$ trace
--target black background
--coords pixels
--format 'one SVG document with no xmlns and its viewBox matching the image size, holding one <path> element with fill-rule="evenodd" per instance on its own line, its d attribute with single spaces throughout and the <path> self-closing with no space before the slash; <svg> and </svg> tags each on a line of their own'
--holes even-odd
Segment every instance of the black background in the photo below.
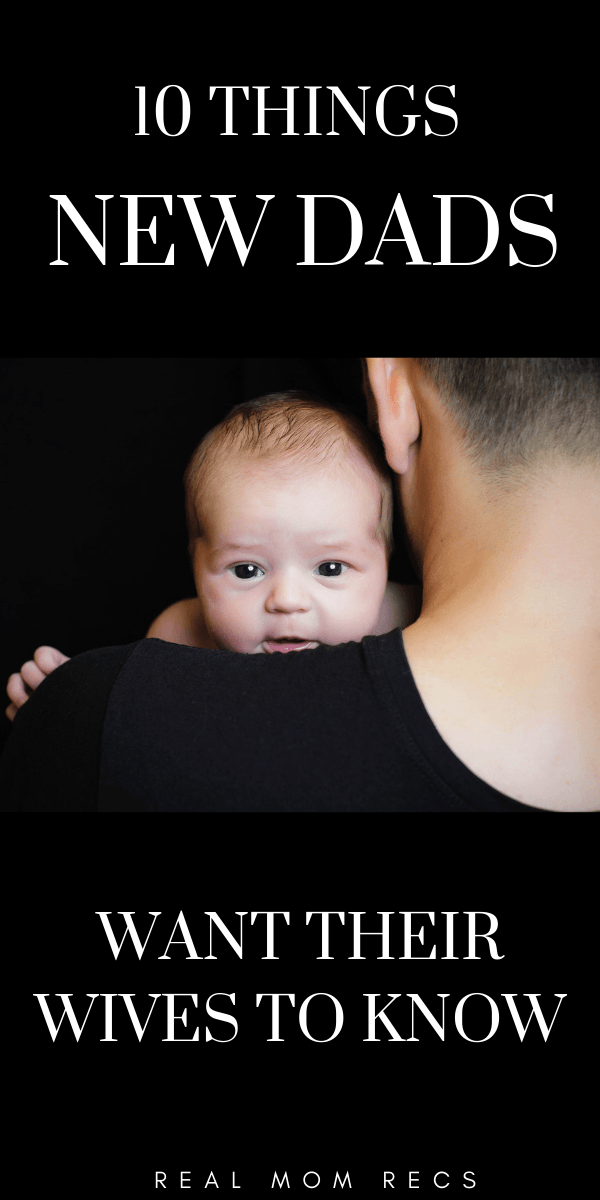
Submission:
<svg viewBox="0 0 600 1200">
<path fill-rule="evenodd" d="M 432 330 L 453 354 L 463 346 L 518 344 L 563 343 L 575 329 L 582 341 L 593 333 L 594 313 L 581 287 L 594 269 L 593 122 L 595 76 L 583 32 L 537 30 L 532 37 L 494 21 L 493 26 L 447 23 L 424 14 L 419 31 L 411 30 L 404 16 L 383 19 L 374 12 L 328 39 L 300 9 L 290 27 L 270 41 L 268 25 L 246 29 L 239 24 L 199 43 L 170 26 L 150 45 L 142 28 L 133 43 L 98 29 L 65 58 L 43 56 L 9 92 L 19 116 L 4 129 L 10 170 L 2 199 L 6 231 L 3 258 L 8 304 L 4 328 L 7 343 L 17 353 L 145 353 L 157 340 L 163 353 L 297 353 L 299 342 L 329 353 L 357 352 L 356 340 L 427 341 Z M 406 246 L 389 242 L 381 249 L 384 266 L 365 266 L 377 248 L 397 194 L 401 193 L 425 261 L 439 259 L 439 193 L 477 195 L 491 203 L 501 224 L 498 247 L 486 262 L 472 267 L 407 266 Z M 303 203 L 297 196 L 313 193 L 343 196 L 354 203 L 363 217 L 363 244 L 351 261 L 337 266 L 297 266 L 303 257 Z M 244 268 L 225 233 L 207 267 L 176 194 L 201 194 L 200 208 L 210 237 L 216 236 L 222 213 L 211 195 L 231 194 L 247 239 L 262 207 L 256 195 L 273 195 Z M 235 99 L 235 137 L 224 137 L 223 96 L 209 100 L 209 87 L 224 85 L 268 86 L 267 104 L 283 104 L 283 85 L 296 85 L 298 137 L 285 137 L 285 113 L 267 114 L 268 137 L 256 137 L 256 93 Z M 172 219 L 161 201 L 140 201 L 140 225 L 157 215 L 158 245 L 140 234 L 140 258 L 164 259 L 171 242 L 176 246 L 174 267 L 124 267 L 126 194 L 173 195 Z M 103 267 L 63 215 L 63 246 L 69 267 L 49 267 L 56 254 L 56 204 L 51 194 L 67 194 L 99 237 L 102 232 L 100 193 L 107 196 L 107 265 Z M 519 215 L 548 226 L 557 234 L 558 254 L 547 268 L 509 267 L 509 243 L 526 262 L 542 262 L 550 245 L 513 229 L 508 217 L 512 201 L 526 193 L 555 197 L 552 214 L 540 200 L 521 201 Z M 180 138 L 161 135 L 152 118 L 153 97 L 173 82 L 187 90 L 191 104 L 191 123 Z M 317 256 L 337 260 L 348 247 L 349 219 L 342 203 L 324 200 L 317 208 Z M 458 201 L 453 219 L 454 258 L 475 259 L 486 241 L 482 211 L 475 201 Z M 389 97 L 388 127 L 402 130 L 401 112 L 420 113 L 415 131 L 406 137 L 387 137 L 375 120 L 375 101 L 384 88 L 400 83 L 415 86 L 415 100 L 399 91 Z M 369 87 L 364 137 L 338 104 L 332 138 L 327 86 L 339 86 L 357 110 L 361 107 L 360 85 Z M 455 84 L 456 98 L 439 89 L 433 97 L 457 111 L 459 128 L 450 137 L 424 136 L 425 116 L 438 133 L 451 129 L 450 118 L 426 112 L 425 92 L 437 83 Z M 319 137 L 307 137 L 306 87 L 319 86 Z M 138 85 L 147 88 L 149 137 L 135 137 L 138 126 Z M 166 110 L 167 128 L 178 127 L 177 99 L 171 92 Z"/>
<path fill-rule="evenodd" d="M 595 330 L 595 77 L 585 28 L 539 22 L 530 34 L 520 13 L 443 19 L 424 9 L 417 29 L 403 12 L 381 14 L 375 5 L 325 33 L 323 11 L 249 12 L 245 21 L 227 11 L 216 31 L 210 14 L 162 14 L 149 40 L 146 16 L 128 38 L 122 10 L 72 22 L 56 12 L 6 36 L 2 266 L 4 378 L 10 392 L 5 420 L 4 591 L 9 670 L 42 639 L 67 649 L 136 637 L 162 604 L 178 597 L 187 575 L 179 477 L 208 409 L 257 392 L 249 357 L 311 355 L 298 370 L 266 369 L 270 386 L 321 381 L 332 393 L 356 387 L 357 374 L 337 367 L 364 352 L 430 353 L 468 354 L 590 353 Z M 201 1191 L 209 1169 L 237 1170 L 247 1192 L 268 1190 L 271 1169 L 349 1171 L 365 1195 L 379 1190 L 382 1170 L 421 1170 L 422 1186 L 433 1170 L 476 1171 L 478 1196 L 585 1193 L 595 1140 L 584 1099 L 596 1054 L 591 979 L 593 912 L 591 851 L 578 836 L 455 834 L 360 826 L 219 826 L 209 819 L 194 837 L 129 829 L 90 835 L 57 826 L 7 838 L 3 876 L 9 1170 L 34 1194 L 59 1187 L 64 1195 L 151 1195 L 154 1169 L 190 1170 Z M 213 963 L 210 990 L 332 992 L 342 999 L 367 991 L 469 992 L 569 992 L 548 1043 L 519 1040 L 504 1018 L 498 1037 L 479 1047 L 425 1033 L 421 1044 L 364 1046 L 349 1033 L 337 1043 L 268 1045 L 247 1035 L 230 1046 L 145 1044 L 50 1041 L 32 992 L 187 990 L 206 995 L 204 964 L 112 961 L 95 928 L 97 909 L 184 911 L 291 908 L 295 917 L 319 904 L 336 909 L 487 909 L 498 914 L 507 957 L 502 964 L 395 964 L 302 961 Z M 392 82 L 415 83 L 417 98 L 438 81 L 455 84 L 459 131 L 450 138 L 387 139 L 370 120 L 365 139 L 340 115 L 340 138 L 290 139 L 274 136 L 219 139 L 207 95 L 210 83 L 337 85 L 358 99 L 357 84 L 370 84 L 372 98 Z M 222 241 L 209 268 L 179 218 L 159 229 L 159 250 L 176 242 L 175 268 L 120 268 L 125 193 L 235 193 L 251 230 L 258 193 L 275 194 L 244 269 Z M 437 193 L 471 193 L 489 200 L 500 219 L 500 243 L 489 261 L 471 268 L 408 267 L 402 245 L 387 245 L 384 267 L 366 267 L 400 191 L 425 259 L 438 257 Z M 341 194 L 357 204 L 365 224 L 363 248 L 340 267 L 301 267 L 301 192 Z M 53 194 L 67 194 L 99 233 L 97 194 L 115 194 L 109 205 L 109 264 L 105 267 L 74 237 L 69 268 L 48 267 L 55 255 Z M 181 139 L 135 138 L 138 83 L 152 92 L 173 81 L 189 90 L 194 124 Z M 529 216 L 556 231 L 559 252 L 548 268 L 508 267 L 509 240 L 524 258 L 548 244 L 508 233 L 511 200 L 526 192 L 554 195 L 554 212 Z M 324 238 L 337 258 L 342 232 L 328 224 Z M 468 257 L 469 227 L 456 227 Z M 57 364 L 21 360 L 59 357 Z"/>
<path fill-rule="evenodd" d="M 294 1194 L 303 1193 L 302 1174 L 317 1170 L 329 1194 L 335 1170 L 350 1171 L 354 1194 L 379 1194 L 385 1170 L 396 1171 L 396 1190 L 408 1191 L 407 1171 L 420 1171 L 420 1195 L 438 1195 L 431 1178 L 437 1169 L 450 1172 L 452 1195 L 463 1194 L 462 1171 L 475 1171 L 477 1197 L 584 1194 L 591 1181 L 594 1137 L 588 1095 L 597 1047 L 594 1019 L 592 860 L 566 836 L 562 862 L 540 861 L 539 845 L 526 833 L 515 847 L 495 834 L 496 857 L 483 854 L 479 838 L 461 836 L 462 847 L 437 855 L 430 834 L 391 835 L 380 822 L 361 832 L 361 853 L 339 832 L 295 830 L 293 841 L 274 833 L 267 850 L 255 826 L 245 855 L 236 852 L 236 838 L 212 825 L 191 848 L 169 834 L 144 833 L 135 860 L 114 840 L 101 867 L 90 852 L 77 865 L 60 851 L 45 863 L 36 857 L 37 903 L 12 932 L 23 948 L 19 976 L 5 996 L 15 1056 L 13 1146 L 21 1160 L 32 1140 L 36 1150 L 26 1163 L 29 1184 L 36 1193 L 56 1182 L 65 1194 L 154 1195 L 154 1170 L 166 1170 L 172 1184 L 181 1170 L 190 1170 L 195 1192 L 203 1191 L 210 1169 L 228 1195 L 232 1170 L 247 1194 L 267 1194 L 275 1170 L 288 1170 Z M 351 917 L 343 930 L 332 918 L 331 962 L 320 962 L 320 924 L 305 926 L 305 911 L 316 905 L 366 912 L 364 928 L 377 929 L 377 910 L 488 910 L 500 920 L 496 940 L 503 961 L 479 960 L 444 962 L 443 919 L 437 915 L 438 961 L 399 962 L 401 917 L 391 917 L 391 962 L 377 961 L 378 939 L 364 939 L 365 961 L 351 961 Z M 56 1019 L 61 1008 L 54 993 L 69 992 L 78 1017 L 88 1010 L 87 992 L 131 992 L 142 1022 L 149 1010 L 148 992 L 197 992 L 198 1010 L 188 1000 L 189 1036 L 199 1023 L 199 1043 L 165 1044 L 165 1001 L 160 999 L 140 1045 L 115 1008 L 114 1044 L 101 1043 L 103 1023 L 93 1010 L 78 1045 L 65 1022 L 53 1044 L 33 993 L 47 993 Z M 290 928 L 276 919 L 276 962 L 264 962 L 264 917 L 251 930 L 247 916 L 243 961 L 215 934 L 216 961 L 187 962 L 185 947 L 173 945 L 170 961 L 159 961 L 182 909 L 199 955 L 208 954 L 205 911 L 216 910 L 236 933 L 236 911 L 255 908 L 291 910 Z M 449 993 L 445 1042 L 417 1015 L 417 1042 L 390 1043 L 382 1028 L 379 1043 L 365 1043 L 365 993 L 419 993 L 439 1016 L 437 993 Z M 316 991 L 334 994 L 344 1006 L 345 1024 L 337 1040 L 319 1046 L 300 1035 L 296 1015 L 302 1000 Z M 478 1045 L 459 1038 L 452 1018 L 458 999 L 472 992 L 485 992 L 498 1002 L 501 1022 L 496 1036 Z M 130 945 L 115 962 L 95 911 L 106 908 L 120 941 L 122 909 L 134 909 L 143 938 L 150 927 L 149 909 L 162 911 L 141 962 Z M 208 994 L 235 991 L 239 1036 L 227 1046 L 204 1042 L 203 1004 Z M 527 1020 L 526 992 L 537 993 L 548 1020 L 558 1004 L 554 993 L 567 993 L 546 1044 L 533 1024 L 520 1043 L 502 993 L 515 993 L 522 1018 Z M 256 992 L 294 992 L 296 1013 L 282 1000 L 281 1044 L 268 1043 L 268 1015 L 255 1007 Z M 470 1000 L 465 1011 L 465 1030 L 473 1037 L 486 1035 L 475 1014 L 484 1001 Z M 314 1036 L 327 1036 L 332 1026 L 318 1028 L 318 1000 L 309 1011 Z M 410 1037 L 410 1019 L 388 1009 L 402 1037 Z M 427 954 L 434 940 L 428 917 L 415 917 L 414 929 L 424 924 Z M 570 878 L 567 862 L 576 848 L 579 884 Z M 457 916 L 455 954 L 465 952 Z M 209 1022 L 216 1036 L 229 1035 L 231 1027 Z"/>
</svg>

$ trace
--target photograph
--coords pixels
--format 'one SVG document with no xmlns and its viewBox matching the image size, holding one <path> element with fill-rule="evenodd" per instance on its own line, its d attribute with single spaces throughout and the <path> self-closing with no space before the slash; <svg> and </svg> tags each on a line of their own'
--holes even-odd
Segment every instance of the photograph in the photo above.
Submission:
<svg viewBox="0 0 600 1200">
<path fill-rule="evenodd" d="M 24 456 L 30 461 L 27 490 L 11 519 L 5 619 L 14 629 L 6 660 L 8 737 L 2 764 L 2 804 L 13 812 L 598 812 L 598 563 L 600 360 L 583 358 L 285 359 L 52 359 L 4 360 L 6 502 L 20 491 Z"/>
</svg>

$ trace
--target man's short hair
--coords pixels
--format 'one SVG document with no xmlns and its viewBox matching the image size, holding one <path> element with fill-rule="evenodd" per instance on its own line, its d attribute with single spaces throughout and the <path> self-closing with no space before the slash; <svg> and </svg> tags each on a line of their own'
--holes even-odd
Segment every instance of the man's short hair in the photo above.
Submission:
<svg viewBox="0 0 600 1200">
<path fill-rule="evenodd" d="M 192 455 L 184 477 L 190 551 L 195 540 L 203 535 L 203 515 L 208 491 L 216 469 L 225 464 L 236 453 L 260 460 L 280 461 L 298 468 L 342 461 L 349 455 L 358 454 L 376 476 L 381 490 L 381 506 L 377 533 L 389 556 L 392 550 L 393 500 L 391 474 L 379 444 L 360 419 L 348 410 L 336 407 L 304 391 L 292 390 L 262 396 L 234 407 L 224 419 L 206 434 Z"/>
<path fill-rule="evenodd" d="M 600 455 L 600 359 L 586 358 L 418 358 L 416 362 L 437 387 L 442 401 L 454 417 L 473 459 L 485 468 L 505 470 L 532 465 L 539 456 L 544 454 L 583 462 L 597 460 Z"/>
</svg>

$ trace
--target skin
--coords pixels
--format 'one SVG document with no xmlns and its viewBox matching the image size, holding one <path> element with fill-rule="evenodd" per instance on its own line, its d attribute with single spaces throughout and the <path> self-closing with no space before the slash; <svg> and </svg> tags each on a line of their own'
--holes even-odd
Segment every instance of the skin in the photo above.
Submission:
<svg viewBox="0 0 600 1200">
<path fill-rule="evenodd" d="M 518 487 L 498 483 L 474 467 L 454 422 L 435 389 L 412 359 L 367 359 L 370 382 L 388 462 L 397 475 L 397 485 L 412 553 L 423 579 L 422 615 L 403 634 L 408 661 L 427 711 L 447 745 L 475 773 L 503 793 L 532 806 L 559 811 L 598 811 L 600 792 L 600 484 L 596 465 L 554 459 L 539 461 Z"/>
<path fill-rule="evenodd" d="M 359 640 L 376 628 L 386 586 L 388 565 L 384 546 L 376 534 L 381 501 L 380 488 L 372 472 L 358 464 L 329 464 L 308 472 L 295 470 L 293 474 L 280 463 L 269 464 L 240 460 L 216 484 L 203 520 L 204 537 L 198 539 L 193 552 L 194 578 L 207 632 L 214 646 L 249 654 L 283 652 Z"/>
</svg>

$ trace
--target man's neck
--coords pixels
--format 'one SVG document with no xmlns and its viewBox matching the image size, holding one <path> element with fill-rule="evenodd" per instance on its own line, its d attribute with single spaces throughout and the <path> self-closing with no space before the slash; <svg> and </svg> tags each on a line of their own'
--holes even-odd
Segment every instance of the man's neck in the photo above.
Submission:
<svg viewBox="0 0 600 1200">
<path fill-rule="evenodd" d="M 490 620 L 513 631 L 522 622 L 531 634 L 540 626 L 540 634 L 556 623 L 565 636 L 575 631 L 593 638 L 600 629 L 600 478 L 588 470 L 557 470 L 531 487 L 502 494 L 474 490 L 457 512 L 449 510 L 433 524 L 423 557 L 423 618 L 441 626 L 486 627 Z"/>
<path fill-rule="evenodd" d="M 424 597 L 421 617 L 405 634 L 405 646 L 422 698 L 442 736 L 467 765 L 499 790 L 523 802 L 551 808 L 600 806 L 600 762 L 597 751 L 600 711 L 600 482 L 590 470 L 554 470 L 529 488 L 477 497 L 475 488 L 432 522 L 423 553 Z"/>
</svg>

